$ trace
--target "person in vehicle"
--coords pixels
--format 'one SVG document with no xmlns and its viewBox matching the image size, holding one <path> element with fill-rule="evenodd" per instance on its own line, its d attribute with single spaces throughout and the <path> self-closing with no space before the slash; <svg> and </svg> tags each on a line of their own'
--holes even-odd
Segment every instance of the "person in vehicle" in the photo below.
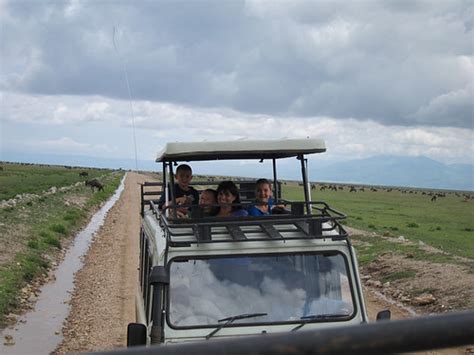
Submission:
<svg viewBox="0 0 474 355">
<path fill-rule="evenodd" d="M 271 184 L 268 179 L 262 178 L 257 180 L 255 189 L 256 203 L 251 205 L 248 209 L 248 214 L 251 216 L 259 216 L 270 215 L 273 206 L 273 202 Z"/>
<path fill-rule="evenodd" d="M 223 181 L 218 185 L 217 192 L 217 201 L 220 205 L 217 215 L 219 217 L 238 217 L 247 216 L 248 212 L 240 206 L 231 206 L 230 204 L 241 204 L 239 192 L 237 186 L 231 181 Z"/>
<path fill-rule="evenodd" d="M 190 184 L 192 180 L 192 170 L 190 166 L 186 164 L 182 164 L 177 167 L 175 175 L 174 194 L 177 205 L 190 204 L 197 205 L 199 200 L 199 195 L 198 191 L 193 188 Z M 184 207 L 177 209 L 178 216 L 181 217 L 186 216 L 188 212 L 187 208 Z M 160 209 L 164 206 L 166 200 L 165 193 L 162 193 L 158 205 Z M 170 196 L 167 197 L 170 199 Z"/>
<path fill-rule="evenodd" d="M 248 214 L 251 216 L 265 216 L 273 214 L 285 214 L 290 212 L 285 210 L 284 205 L 274 205 L 274 201 L 272 195 L 272 189 L 270 181 L 264 178 L 262 178 L 257 180 L 255 189 L 256 203 L 252 205 L 248 208 Z"/>
<path fill-rule="evenodd" d="M 209 188 L 201 192 L 199 200 L 199 207 L 201 211 L 202 217 L 209 217 L 214 216 L 216 215 L 218 211 L 218 207 L 216 206 L 217 202 L 217 191 Z"/>
</svg>

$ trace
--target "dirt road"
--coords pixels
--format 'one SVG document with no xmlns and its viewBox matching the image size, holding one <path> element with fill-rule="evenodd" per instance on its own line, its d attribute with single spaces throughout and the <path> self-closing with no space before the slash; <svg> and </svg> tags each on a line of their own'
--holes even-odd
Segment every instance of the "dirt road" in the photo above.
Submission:
<svg viewBox="0 0 474 355">
<path fill-rule="evenodd" d="M 137 288 L 138 244 L 137 238 L 140 226 L 139 214 L 140 202 L 140 189 L 139 184 L 150 179 L 145 176 L 134 173 L 128 173 L 125 183 L 125 188 L 120 199 L 107 215 L 104 225 L 96 236 L 85 259 L 85 265 L 81 271 L 76 274 L 75 287 L 72 297 L 70 315 L 66 321 L 63 329 L 64 340 L 56 350 L 56 354 L 97 351 L 118 348 L 126 346 L 126 332 L 127 324 L 134 321 L 134 296 Z M 413 315 L 406 311 L 380 299 L 371 290 L 365 289 L 365 296 L 368 307 L 369 317 L 372 321 L 379 310 L 390 308 L 392 312 L 392 318 L 398 319 Z"/>
</svg>

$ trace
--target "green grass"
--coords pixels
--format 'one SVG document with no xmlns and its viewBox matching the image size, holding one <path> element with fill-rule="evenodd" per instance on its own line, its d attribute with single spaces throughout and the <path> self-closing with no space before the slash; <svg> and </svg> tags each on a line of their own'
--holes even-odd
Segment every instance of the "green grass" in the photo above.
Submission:
<svg viewBox="0 0 474 355">
<path fill-rule="evenodd" d="M 54 223 L 48 228 L 52 231 L 61 234 L 66 235 L 68 231 L 64 225 L 60 223 Z"/>
<path fill-rule="evenodd" d="M 393 236 L 401 236 L 414 241 L 420 240 L 427 244 L 452 254 L 474 259 L 474 199 L 463 203 L 463 198 L 458 197 L 451 193 L 435 202 L 431 202 L 429 196 L 420 194 L 409 194 L 394 190 L 390 192 L 379 189 L 376 193 L 365 188 L 365 192 L 350 192 L 347 188 L 343 190 L 333 191 L 312 190 L 312 201 L 324 201 L 337 210 L 344 212 L 348 217 L 346 225 L 356 228 L 374 231 L 381 234 L 388 230 Z M 283 198 L 290 200 L 303 200 L 302 187 L 289 185 L 283 185 Z"/>
<path fill-rule="evenodd" d="M 57 237 L 53 235 L 50 235 L 45 238 L 44 237 L 44 242 L 48 245 L 54 246 L 55 247 L 59 249 L 62 247 L 60 242 L 58 238 L 59 237 Z"/>
<path fill-rule="evenodd" d="M 474 262 L 468 263 L 461 261 L 454 256 L 449 254 L 435 253 L 430 253 L 423 250 L 417 245 L 413 245 L 405 243 L 396 243 L 381 237 L 382 236 L 364 236 L 356 235 L 351 237 L 354 242 L 358 257 L 359 263 L 362 266 L 366 265 L 375 260 L 377 257 L 386 252 L 398 254 L 405 257 L 409 256 L 415 260 L 427 261 L 427 262 L 443 264 L 460 264 L 465 265 L 471 268 L 474 264 Z"/>
<path fill-rule="evenodd" d="M 17 255 L 14 262 L 7 266 L 0 269 L 0 325 L 4 324 L 4 315 L 10 310 L 15 308 L 18 304 L 18 298 L 19 290 L 24 286 L 26 282 L 30 281 L 38 275 L 46 273 L 49 266 L 48 261 L 37 251 L 31 251 L 27 253 L 22 253 Z"/>
<path fill-rule="evenodd" d="M 1 162 L 3 169 L 0 173 L 0 200 L 4 200 L 12 198 L 19 194 L 28 193 L 38 193 L 47 190 L 54 185 L 57 188 L 74 184 L 76 182 L 98 177 L 111 171 L 107 169 L 93 169 L 77 167 L 73 168 L 67 168 L 63 166 L 31 165 L 9 163 Z M 87 177 L 80 177 L 79 172 L 86 171 L 90 175 Z"/>
<path fill-rule="evenodd" d="M 5 250 L 7 244 L 1 245 L 3 243 L 8 242 L 8 238 L 13 239 L 18 247 L 18 251 L 11 260 L 0 265 L 0 326 L 4 321 L 4 316 L 17 306 L 18 292 L 31 279 L 46 272 L 49 266 L 50 255 L 55 254 L 62 246 L 60 241 L 73 235 L 87 222 L 87 218 L 101 203 L 109 198 L 116 189 L 124 173 L 116 173 L 98 170 L 101 174 L 101 180 L 105 185 L 103 192 L 92 192 L 90 188 L 83 185 L 77 186 L 66 192 L 59 192 L 33 200 L 31 204 L 20 204 L 13 208 L 0 209 L 0 250 Z M 73 203 L 80 200 L 84 202 L 85 207 L 81 208 Z M 34 185 L 35 179 L 25 179 Z M 36 167 L 32 167 L 33 174 L 37 174 Z M 53 166 L 52 171 L 58 171 Z"/>
<path fill-rule="evenodd" d="M 64 217 L 63 215 L 63 220 L 64 220 L 70 223 L 74 223 L 77 219 L 81 218 L 82 215 L 80 210 L 78 209 L 71 209 L 66 211 Z"/>
</svg>

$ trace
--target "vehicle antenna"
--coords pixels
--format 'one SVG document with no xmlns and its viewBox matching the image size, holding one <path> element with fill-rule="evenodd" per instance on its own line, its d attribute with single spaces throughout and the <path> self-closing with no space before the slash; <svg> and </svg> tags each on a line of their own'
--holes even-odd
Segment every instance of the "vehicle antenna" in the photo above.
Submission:
<svg viewBox="0 0 474 355">
<path fill-rule="evenodd" d="M 133 108 L 133 103 L 131 90 L 129 82 L 126 61 L 124 57 L 120 55 L 120 53 L 118 50 L 115 38 L 116 31 L 116 27 L 114 25 L 113 30 L 113 42 L 114 48 L 117 54 L 122 61 L 125 78 L 126 83 L 128 91 L 129 99 L 129 104 L 132 124 L 133 138 L 134 147 L 135 161 L 135 171 L 138 171 L 137 147 L 136 142 L 135 126 L 135 122 Z"/>
</svg>

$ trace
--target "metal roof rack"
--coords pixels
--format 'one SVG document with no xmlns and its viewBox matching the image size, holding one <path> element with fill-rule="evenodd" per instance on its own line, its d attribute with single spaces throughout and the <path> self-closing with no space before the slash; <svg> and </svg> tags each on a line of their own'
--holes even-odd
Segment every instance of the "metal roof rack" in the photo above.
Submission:
<svg viewBox="0 0 474 355">
<path fill-rule="evenodd" d="M 258 241 L 315 239 L 330 238 L 334 240 L 345 240 L 349 236 L 339 221 L 345 218 L 345 215 L 333 209 L 324 202 L 317 201 L 309 202 L 316 214 L 286 214 L 265 216 L 231 217 L 178 218 L 171 218 L 166 216 L 166 210 L 172 210 L 174 207 L 166 207 L 161 211 L 153 201 L 149 203 L 164 229 L 169 246 L 178 247 L 189 246 L 194 243 L 212 243 Z M 301 202 L 287 202 L 292 208 L 293 213 L 302 211 Z"/>
</svg>

